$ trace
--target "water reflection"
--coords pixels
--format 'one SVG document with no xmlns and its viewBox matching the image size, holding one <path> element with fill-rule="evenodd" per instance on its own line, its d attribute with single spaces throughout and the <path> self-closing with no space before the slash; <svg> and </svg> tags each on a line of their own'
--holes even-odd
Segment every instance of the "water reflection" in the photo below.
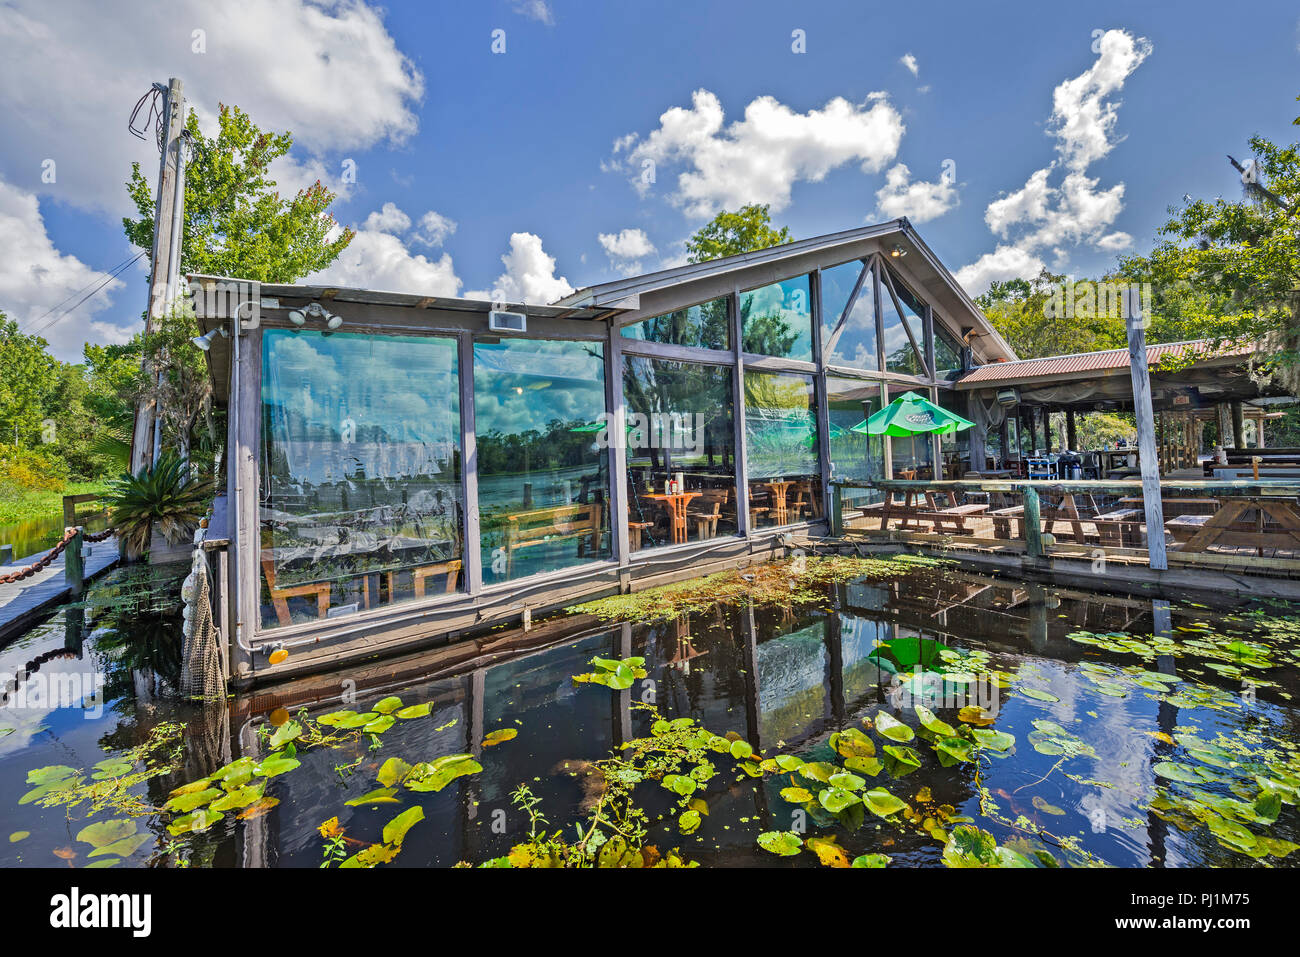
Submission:
<svg viewBox="0 0 1300 957">
<path fill-rule="evenodd" d="M 922 788 L 1006 841 L 1016 833 L 1003 822 L 1022 816 L 1075 841 L 1096 860 L 1122 865 L 1252 864 L 1200 827 L 1184 831 L 1147 807 L 1160 782 L 1152 768 L 1176 753 L 1172 735 L 1193 726 L 1205 740 L 1249 726 L 1254 733 L 1294 734 L 1297 713 L 1286 696 L 1298 690 L 1293 665 L 1269 673 L 1279 685 L 1261 687 L 1254 705 L 1245 706 L 1234 681 L 1189 670 L 1189 659 L 1163 656 L 1145 668 L 1183 676 L 1201 698 L 1150 693 L 1132 685 L 1120 694 L 1084 672 L 1128 661 L 1069 639 L 1077 631 L 1174 636 L 1204 621 L 1221 634 L 1250 634 L 1251 624 L 1231 609 L 1107 596 L 950 571 L 885 582 L 858 582 L 830 589 L 814 609 L 717 607 L 654 625 L 622 623 L 483 640 L 474 654 L 454 646 L 302 681 L 202 708 L 171 699 L 177 651 L 174 621 L 122 609 L 70 608 L 0 653 L 0 670 L 26 675 L 0 704 L 0 725 L 16 731 L 0 739 L 0 801 L 9 829 L 33 832 L 21 843 L 0 847 L 0 862 L 50 865 L 57 849 L 75 845 L 62 809 L 18 804 L 27 770 L 54 763 L 82 767 L 142 743 L 164 721 L 184 724 L 176 770 L 141 787 L 145 800 L 160 806 L 172 788 L 210 773 L 237 757 L 267 755 L 266 718 L 275 708 L 318 715 L 341 708 L 365 711 L 381 698 L 398 694 L 405 705 L 429 703 L 430 717 L 400 723 L 380 738 L 363 735 L 337 748 L 301 749 L 302 766 L 271 783 L 280 804 L 265 816 L 241 823 L 231 815 L 169 856 L 165 828 L 147 818 L 158 839 L 125 863 L 317 867 L 323 850 L 318 825 L 337 814 L 350 833 L 371 841 L 401 806 L 347 806 L 375 787 L 378 770 L 393 755 L 414 763 L 460 753 L 473 754 L 484 770 L 417 798 L 427 818 L 410 832 L 395 866 L 446 866 L 501 856 L 526 835 L 529 820 L 510 800 L 522 782 L 540 799 L 551 829 L 571 830 L 601 793 L 590 764 L 650 729 L 644 703 L 671 717 L 688 716 L 718 734 L 734 732 L 759 749 L 831 761 L 828 735 L 884 710 L 915 724 L 910 707 L 897 708 L 900 670 L 934 667 L 951 655 L 978 655 L 1013 679 L 992 704 L 996 729 L 1016 735 L 1016 751 L 979 771 L 969 763 L 939 768 L 927 743 L 912 742 L 927 759 L 920 770 L 896 780 L 883 771 L 874 782 L 910 802 Z M 812 855 L 777 860 L 756 847 L 756 835 L 770 830 L 814 830 L 833 821 L 779 797 L 795 780 L 782 774 L 759 783 L 722 774 L 708 787 L 706 823 L 695 836 L 657 827 L 650 841 L 708 865 L 816 865 Z M 899 865 L 939 865 L 942 845 L 916 830 L 869 825 L 839 837 L 850 854 L 884 851 Z M 93 717 L 83 701 L 41 709 L 13 706 L 18 687 L 57 673 L 99 675 L 103 713 Z M 622 692 L 571 681 L 595 657 L 645 657 L 647 677 Z M 1067 728 L 1097 754 L 1064 765 L 1028 744 L 1037 720 Z M 1295 808 L 1286 806 L 1270 834 L 1296 840 Z M 515 739 L 485 748 L 484 737 L 503 728 L 518 730 Z M 656 791 L 643 802 L 651 813 L 669 806 Z"/>
</svg>

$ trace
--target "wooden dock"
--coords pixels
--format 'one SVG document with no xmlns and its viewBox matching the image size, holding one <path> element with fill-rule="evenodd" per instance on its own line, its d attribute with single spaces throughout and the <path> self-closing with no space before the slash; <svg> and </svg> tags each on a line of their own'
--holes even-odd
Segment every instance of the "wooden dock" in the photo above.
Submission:
<svg viewBox="0 0 1300 957">
<path fill-rule="evenodd" d="M 71 589 L 65 578 L 66 552 L 61 554 L 47 567 L 29 578 L 9 584 L 0 584 L 0 643 L 8 641 L 56 606 L 69 600 L 71 596 Z M 118 561 L 119 551 L 115 538 L 111 537 L 104 541 L 85 545 L 88 555 L 83 552 L 85 570 L 84 577 L 87 582 L 113 566 Z M 0 574 L 31 565 L 46 553 L 42 552 L 0 567 Z"/>
</svg>

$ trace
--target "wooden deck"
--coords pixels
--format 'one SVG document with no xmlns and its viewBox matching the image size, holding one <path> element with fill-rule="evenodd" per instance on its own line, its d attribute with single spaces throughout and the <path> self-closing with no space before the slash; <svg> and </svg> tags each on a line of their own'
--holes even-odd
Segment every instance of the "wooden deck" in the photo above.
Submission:
<svg viewBox="0 0 1300 957">
<path fill-rule="evenodd" d="M 0 642 L 7 641 L 52 609 L 70 598 L 71 590 L 65 578 L 65 553 L 59 555 L 51 565 L 29 578 L 11 584 L 0 584 Z M 115 538 L 111 537 L 105 541 L 84 545 L 83 550 L 86 581 L 111 568 L 119 559 L 119 550 Z M 31 565 L 46 553 L 42 552 L 0 567 L 0 572 L 8 572 Z"/>
</svg>

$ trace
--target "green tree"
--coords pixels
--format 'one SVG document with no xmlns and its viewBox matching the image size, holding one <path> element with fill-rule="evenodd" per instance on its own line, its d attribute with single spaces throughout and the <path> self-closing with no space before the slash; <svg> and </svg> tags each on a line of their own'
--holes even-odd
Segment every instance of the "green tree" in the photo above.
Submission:
<svg viewBox="0 0 1300 957">
<path fill-rule="evenodd" d="M 1072 310 L 1072 316 L 1059 315 L 1065 311 L 1048 308 L 1054 293 L 1059 293 L 1068 278 L 1043 269 L 1033 280 L 1019 279 L 993 283 L 988 292 L 975 299 L 988 319 L 1020 358 L 1034 358 L 1115 348 L 1125 345 L 1126 335 L 1123 319 L 1117 317 L 1090 314 L 1084 309 Z"/>
<path fill-rule="evenodd" d="M 336 196 L 319 182 L 286 199 L 270 176 L 270 165 L 291 150 L 292 134 L 263 131 L 238 107 L 221 106 L 216 135 L 205 137 L 192 110 L 186 121 L 193 149 L 186 171 L 184 225 L 181 260 L 181 273 L 228 276 L 265 282 L 290 283 L 334 262 L 355 236 L 351 229 L 339 230 L 328 210 Z M 135 381 L 133 400 L 154 400 L 162 411 L 165 442 L 187 458 L 196 438 L 205 450 L 221 446 L 211 411 L 211 383 L 205 359 L 187 340 L 199 332 L 191 310 L 185 304 L 173 303 L 140 346 L 141 354 L 160 375 Z M 136 163 L 126 187 L 139 216 L 122 220 L 128 240 L 147 252 L 152 252 L 155 200 L 152 186 Z"/>
<path fill-rule="evenodd" d="M 749 204 L 734 212 L 723 211 L 694 233 L 687 241 L 686 246 L 688 263 L 697 263 L 792 242 L 792 237 L 787 227 L 772 228 L 769 205 Z"/>
<path fill-rule="evenodd" d="M 1197 200 L 1170 212 L 1172 217 L 1159 232 L 1165 238 L 1146 256 L 1134 256 L 1121 261 L 1120 274 L 1153 283 L 1156 316 L 1171 324 L 1165 335 L 1171 338 L 1208 338 L 1214 348 L 1240 338 L 1265 341 L 1267 356 L 1262 369 L 1294 392 L 1300 387 L 1300 143 L 1283 146 L 1257 134 L 1248 141 L 1260 178 L 1238 201 Z"/>
<path fill-rule="evenodd" d="M 59 363 L 48 353 L 46 341 L 42 337 L 20 333 L 17 323 L 0 312 L 0 441 L 29 446 L 40 440 L 42 433 L 42 425 L 59 381 Z"/>
</svg>

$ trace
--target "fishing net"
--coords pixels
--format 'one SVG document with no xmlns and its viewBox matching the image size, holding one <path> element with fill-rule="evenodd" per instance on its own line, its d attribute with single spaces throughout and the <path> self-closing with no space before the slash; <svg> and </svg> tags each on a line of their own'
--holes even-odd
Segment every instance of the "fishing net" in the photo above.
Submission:
<svg viewBox="0 0 1300 957">
<path fill-rule="evenodd" d="M 195 596 L 191 604 L 188 626 L 185 630 L 180 680 L 180 691 L 183 696 L 209 701 L 220 700 L 225 697 L 226 683 L 225 666 L 212 614 L 210 588 L 206 563 L 200 560 L 195 562 L 194 573 Z"/>
</svg>

